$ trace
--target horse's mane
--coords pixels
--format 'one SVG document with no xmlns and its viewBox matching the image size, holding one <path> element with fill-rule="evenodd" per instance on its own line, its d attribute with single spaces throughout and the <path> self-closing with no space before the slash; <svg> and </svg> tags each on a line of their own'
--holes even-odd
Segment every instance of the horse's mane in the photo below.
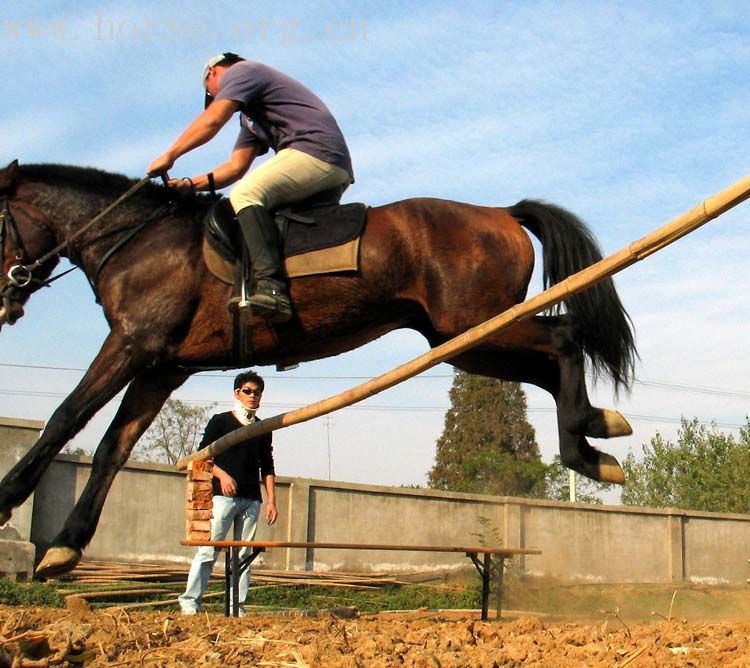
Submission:
<svg viewBox="0 0 750 668">
<path fill-rule="evenodd" d="M 96 168 L 50 163 L 40 164 L 19 164 L 19 174 L 22 180 L 43 182 L 52 185 L 89 191 L 93 190 L 107 194 L 113 194 L 118 191 L 123 192 L 133 184 L 134 180 L 120 174 L 110 173 Z"/>
<path fill-rule="evenodd" d="M 44 183 L 54 187 L 76 190 L 89 193 L 94 192 L 101 196 L 114 200 L 135 184 L 136 180 L 120 174 L 108 172 L 96 168 L 50 163 L 40 164 L 19 164 L 19 176 L 21 181 Z M 161 202 L 168 200 L 171 194 L 167 189 L 157 183 L 147 183 L 139 192 L 140 197 L 146 195 L 149 199 Z"/>
</svg>

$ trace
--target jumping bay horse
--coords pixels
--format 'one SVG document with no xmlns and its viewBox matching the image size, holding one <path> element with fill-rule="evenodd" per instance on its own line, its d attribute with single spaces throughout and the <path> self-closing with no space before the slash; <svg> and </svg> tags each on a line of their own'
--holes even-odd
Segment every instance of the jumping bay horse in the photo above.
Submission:
<svg viewBox="0 0 750 668">
<path fill-rule="evenodd" d="M 0 325 L 11 325 L 23 315 L 23 304 L 49 277 L 58 260 L 55 255 L 33 270 L 30 283 L 13 265 L 29 265 L 55 248 L 88 276 L 111 330 L 79 384 L 52 414 L 39 440 L 0 483 L 0 526 L 33 491 L 53 458 L 107 402 L 127 386 L 120 407 L 96 450 L 89 482 L 36 571 L 46 577 L 74 568 L 94 534 L 110 484 L 171 393 L 199 369 L 232 367 L 232 322 L 226 308 L 231 288 L 213 277 L 202 260 L 203 220 L 211 201 L 200 196 L 168 204 L 175 193 L 150 182 L 85 233 L 69 241 L 80 228 L 134 184 L 131 179 L 93 169 L 56 165 L 20 165 L 15 161 L 0 171 L 0 244 L 3 252 L 0 285 Z M 291 292 L 295 315 L 287 324 L 270 326 L 258 321 L 251 332 L 257 365 L 286 365 L 327 357 L 361 346 L 399 327 L 419 331 L 434 347 L 524 300 L 534 264 L 533 246 L 522 226 L 539 238 L 543 248 L 545 285 L 553 284 L 602 258 L 596 243 L 584 224 L 567 210 L 529 199 L 508 208 L 493 208 L 422 197 L 371 208 L 361 242 L 359 271 L 291 279 Z M 616 459 L 590 446 L 586 437 L 605 438 L 630 434 L 630 426 L 617 411 L 592 407 L 585 387 L 584 358 L 595 372 L 611 377 L 616 387 L 630 385 L 636 353 L 630 321 L 609 278 L 567 300 L 563 311 L 518 322 L 450 361 L 455 367 L 474 374 L 534 384 L 548 391 L 556 401 L 561 461 L 570 468 L 598 481 L 623 482 L 623 473 Z M 134 235 L 132 230 L 146 219 L 148 223 Z"/>
</svg>

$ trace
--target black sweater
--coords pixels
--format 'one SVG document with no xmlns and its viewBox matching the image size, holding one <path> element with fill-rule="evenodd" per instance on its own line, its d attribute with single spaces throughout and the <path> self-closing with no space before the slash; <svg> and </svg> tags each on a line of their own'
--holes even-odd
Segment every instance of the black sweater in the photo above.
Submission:
<svg viewBox="0 0 750 668">
<path fill-rule="evenodd" d="M 267 433 L 241 443 L 215 456 L 214 460 L 216 464 L 234 478 L 237 484 L 236 496 L 253 499 L 262 500 L 259 480 L 275 474 L 271 433 Z M 206 426 L 199 449 L 206 447 L 219 438 L 243 426 L 230 411 L 214 415 Z M 219 480 L 214 477 L 212 482 L 214 495 L 223 495 Z"/>
</svg>

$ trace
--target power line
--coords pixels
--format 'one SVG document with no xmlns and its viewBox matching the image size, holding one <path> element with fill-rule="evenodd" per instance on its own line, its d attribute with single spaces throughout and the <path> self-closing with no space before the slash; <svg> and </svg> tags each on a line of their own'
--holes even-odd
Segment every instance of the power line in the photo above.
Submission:
<svg viewBox="0 0 750 668">
<path fill-rule="evenodd" d="M 750 391 L 692 385 L 653 380 L 636 379 L 633 384 L 654 388 L 744 399 L 750 399 Z M 264 374 L 264 378 L 272 380 L 317 381 L 340 380 L 365 381 L 372 380 L 375 376 L 338 375 L 332 376 L 310 376 L 292 375 L 288 373 Z M 43 370 L 85 372 L 87 368 L 5 363 L 0 363 L 0 367 Z M 438 380 L 452 379 L 454 374 L 421 374 L 409 380 Z M 200 378 L 216 378 L 227 379 L 227 373 L 217 373 L 206 372 L 195 375 Z"/>
<path fill-rule="evenodd" d="M 725 389 L 694 386 L 658 381 L 636 380 L 635 383 L 643 386 L 674 391 L 684 391 L 700 394 L 743 399 L 750 399 L 750 392 Z M 345 410 L 386 412 L 436 412 L 445 413 L 450 406 L 415 406 L 363 405 L 348 406 Z M 373 376 L 292 376 L 285 374 L 272 374 L 265 377 L 275 380 L 371 380 Z M 64 398 L 68 394 L 63 392 L 0 389 L 0 395 L 45 398 Z M 84 372 L 84 368 L 4 363 L 0 363 L 0 367 L 44 370 Z M 634 421 L 679 424 L 682 418 L 629 414 L 624 414 L 627 419 Z M 745 426 L 733 423 L 698 420 L 701 424 L 733 429 L 738 429 Z M 300 408 L 303 404 L 295 404 L 266 402 L 264 405 L 269 408 L 288 409 Z M 231 401 L 183 400 L 187 403 L 203 405 L 217 404 L 222 405 L 231 405 Z M 443 379 L 452 378 L 453 374 L 432 374 L 415 377 L 425 379 Z M 527 407 L 528 413 L 547 413 L 554 412 L 555 408 L 541 408 Z M 205 373 L 200 376 L 227 379 L 226 374 L 214 373 Z"/>
<path fill-rule="evenodd" d="M 345 411 L 384 412 L 404 412 L 417 413 L 432 412 L 445 413 L 451 406 L 414 406 L 366 405 L 358 404 L 339 409 Z M 682 418 L 623 413 L 624 417 L 631 421 L 638 422 L 647 422 L 667 424 L 681 424 Z M 17 396 L 26 396 L 42 398 L 63 398 L 68 395 L 64 393 L 9 390 L 0 389 L 0 395 Z M 180 401 L 191 405 L 212 406 L 232 406 L 234 402 L 221 400 L 185 399 Z M 697 420 L 702 425 L 730 429 L 743 429 L 744 424 L 725 422 L 719 422 L 712 420 Z M 302 408 L 304 404 L 294 404 L 279 402 L 264 402 L 264 407 L 287 411 Z M 527 413 L 553 413 L 557 410 L 552 407 L 527 407 Z"/>
<path fill-rule="evenodd" d="M 263 374 L 264 379 L 283 380 L 372 380 L 376 376 L 362 376 L 346 375 L 326 376 L 292 375 L 287 372 L 274 374 Z M 70 367 L 65 367 L 45 365 L 13 364 L 11 363 L 0 363 L 0 367 L 43 370 L 66 371 L 85 372 L 88 368 Z M 452 379 L 454 374 L 421 374 L 412 378 L 414 379 Z M 227 373 L 198 372 L 195 376 L 201 378 L 218 378 L 225 379 L 228 377 Z"/>
</svg>

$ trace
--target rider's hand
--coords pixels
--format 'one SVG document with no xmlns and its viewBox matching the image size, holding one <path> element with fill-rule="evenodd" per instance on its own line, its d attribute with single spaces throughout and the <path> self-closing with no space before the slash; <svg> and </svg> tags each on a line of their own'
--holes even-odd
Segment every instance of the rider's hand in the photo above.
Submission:
<svg viewBox="0 0 750 668">
<path fill-rule="evenodd" d="M 191 195 L 197 193 L 193 181 L 187 177 L 184 177 L 180 179 L 168 179 L 167 186 L 174 189 L 182 195 Z"/>
<path fill-rule="evenodd" d="M 148 176 L 155 177 L 165 175 L 173 165 L 175 161 L 166 153 L 154 159 L 147 171 Z"/>
</svg>

